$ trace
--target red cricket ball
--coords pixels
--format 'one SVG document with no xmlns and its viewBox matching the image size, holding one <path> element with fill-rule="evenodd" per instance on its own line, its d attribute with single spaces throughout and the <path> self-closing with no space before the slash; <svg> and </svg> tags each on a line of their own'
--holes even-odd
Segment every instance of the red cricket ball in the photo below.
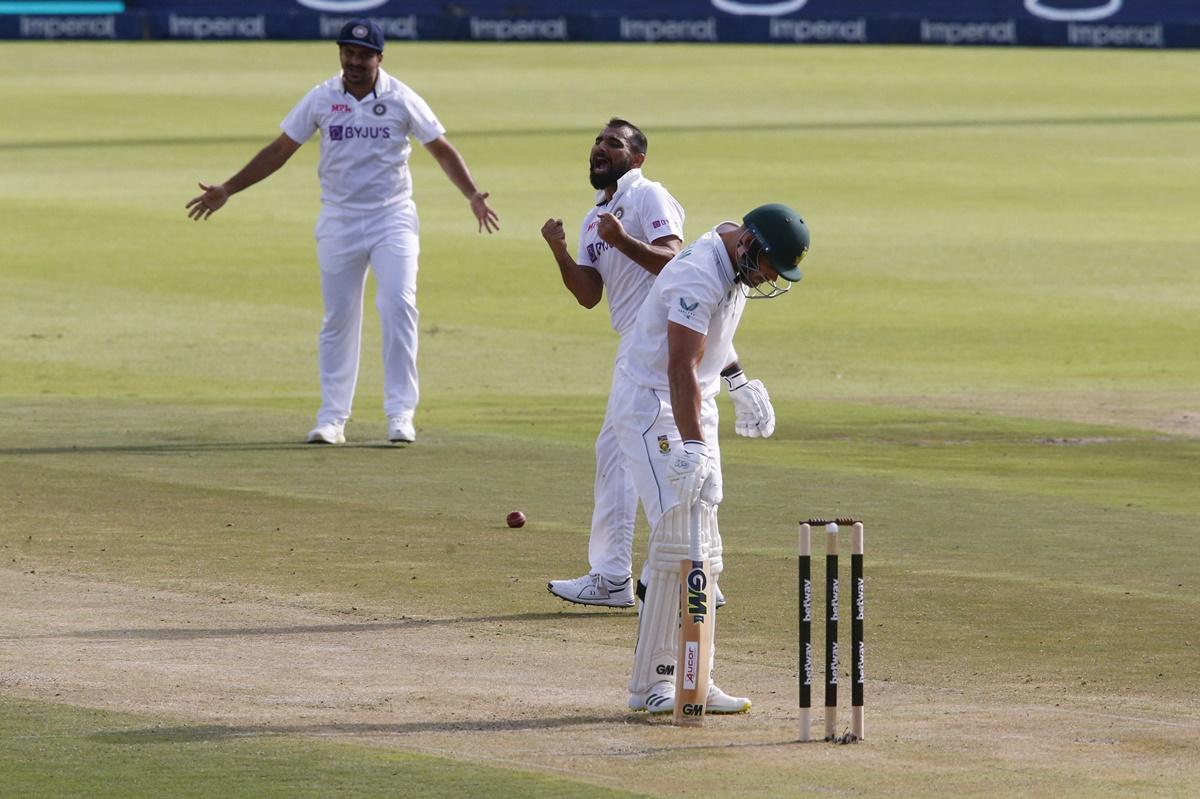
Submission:
<svg viewBox="0 0 1200 799">
<path fill-rule="evenodd" d="M 523 527 L 526 522 L 526 516 L 522 511 L 514 510 L 507 515 L 506 520 L 507 525 L 511 528 L 518 528 Z"/>
</svg>

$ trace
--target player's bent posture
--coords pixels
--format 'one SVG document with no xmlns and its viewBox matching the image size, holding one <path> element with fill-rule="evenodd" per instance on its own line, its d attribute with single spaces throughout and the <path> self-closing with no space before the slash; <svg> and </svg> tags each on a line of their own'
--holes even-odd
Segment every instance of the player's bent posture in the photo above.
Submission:
<svg viewBox="0 0 1200 799">
<path fill-rule="evenodd" d="M 717 527 L 717 507 L 723 498 L 715 397 L 719 391 L 721 369 L 730 362 L 733 337 L 748 298 L 776 297 L 801 278 L 799 264 L 809 248 L 809 232 L 799 214 L 784 205 L 760 206 L 744 216 L 743 223 L 723 222 L 681 251 L 659 274 L 639 311 L 613 388 L 612 406 L 617 438 L 651 529 L 648 557 L 641 572 L 644 586 L 628 707 L 663 714 L 674 708 L 677 637 L 679 618 L 679 563 L 689 557 L 689 517 L 700 518 L 702 558 L 710 561 L 713 582 L 723 570 L 721 537 Z M 709 685 L 707 713 L 735 713 L 749 710 L 750 699 L 726 695 L 711 679 L 714 659 L 701 671 Z"/>
<path fill-rule="evenodd" d="M 595 205 L 582 220 L 576 259 L 569 254 L 562 219 L 548 219 L 541 231 L 558 266 L 563 283 L 582 307 L 596 307 L 606 290 L 611 324 L 620 337 L 613 372 L 614 386 L 631 339 L 627 335 L 656 275 L 681 248 L 685 213 L 680 205 L 661 184 L 645 178 L 641 169 L 647 157 L 647 138 L 638 127 L 624 119 L 612 118 L 596 137 L 589 155 L 589 180 L 596 192 Z M 596 464 L 593 511 L 589 544 L 590 573 L 578 578 L 549 581 L 547 590 L 561 598 L 578 604 L 617 607 L 633 607 L 632 550 L 638 495 L 628 476 L 614 430 L 612 395 L 595 444 Z M 737 411 L 737 432 L 743 435 L 768 438 L 774 430 L 774 413 L 762 381 L 747 381 L 735 359 L 723 372 Z"/>
<path fill-rule="evenodd" d="M 187 203 L 191 219 L 207 219 L 237 193 L 275 173 L 316 132 L 321 132 L 318 174 L 322 191 L 322 209 L 315 229 L 324 311 L 319 340 L 319 367 L 322 401 L 308 443 L 344 444 L 344 427 L 350 416 L 359 365 L 363 300 L 368 266 L 374 271 L 378 286 L 376 304 L 381 317 L 385 379 L 384 411 L 388 417 L 388 439 L 394 442 L 415 441 L 413 418 L 419 396 L 417 365 L 418 321 L 416 298 L 419 245 L 419 223 L 409 175 L 410 136 L 421 142 L 468 201 L 481 231 L 499 230 L 498 215 L 487 205 L 488 194 L 478 190 L 463 158 L 445 136 L 445 130 L 426 102 L 410 88 L 381 69 L 385 37 L 378 24 L 362 18 L 344 25 L 337 40 L 342 72 L 309 91 L 280 124 L 283 133 L 224 184 L 199 184 L 204 192 Z"/>
</svg>

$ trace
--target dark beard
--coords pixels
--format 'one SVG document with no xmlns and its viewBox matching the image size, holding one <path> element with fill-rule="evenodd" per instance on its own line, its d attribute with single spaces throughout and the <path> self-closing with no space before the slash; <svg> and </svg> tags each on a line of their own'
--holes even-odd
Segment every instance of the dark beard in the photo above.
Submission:
<svg viewBox="0 0 1200 799">
<path fill-rule="evenodd" d="M 619 165 L 612 163 L 607 178 L 596 174 L 589 166 L 589 181 L 591 186 L 597 190 L 603 190 L 610 186 L 615 185 L 629 170 L 628 166 L 623 168 Z"/>
</svg>

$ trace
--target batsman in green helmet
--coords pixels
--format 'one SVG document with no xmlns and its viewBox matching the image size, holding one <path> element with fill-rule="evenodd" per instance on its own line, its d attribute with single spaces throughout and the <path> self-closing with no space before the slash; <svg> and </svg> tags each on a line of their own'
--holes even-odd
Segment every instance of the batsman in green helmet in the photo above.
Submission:
<svg viewBox="0 0 1200 799">
<path fill-rule="evenodd" d="M 756 207 L 737 222 L 722 222 L 682 250 L 663 268 L 639 310 L 612 395 L 616 435 L 651 529 L 648 556 L 641 570 L 639 629 L 629 693 L 629 708 L 653 713 L 673 710 L 681 667 L 677 661 L 681 559 L 705 570 L 706 597 L 690 597 L 703 612 L 690 613 L 691 620 L 703 617 L 707 634 L 712 635 L 717 614 L 710 612 L 723 565 L 721 535 L 717 525 L 717 509 L 723 497 L 716 397 L 722 383 L 722 371 L 733 359 L 733 339 L 748 299 L 778 297 L 801 279 L 800 265 L 810 247 L 810 231 L 800 214 L 786 205 L 770 204 Z M 687 668 L 680 690 L 688 693 L 684 714 L 737 713 L 749 711 L 750 699 L 724 693 L 712 679 L 714 661 L 695 663 L 684 658 Z M 699 652 L 716 650 L 702 644 L 694 648 Z"/>
</svg>

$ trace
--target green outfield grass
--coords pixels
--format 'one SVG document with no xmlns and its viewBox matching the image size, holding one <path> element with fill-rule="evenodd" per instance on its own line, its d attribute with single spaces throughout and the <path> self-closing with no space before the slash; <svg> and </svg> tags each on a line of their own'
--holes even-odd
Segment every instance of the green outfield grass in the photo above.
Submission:
<svg viewBox="0 0 1200 799">
<path fill-rule="evenodd" d="M 616 688 L 586 710 L 562 700 L 546 726 L 404 712 L 385 730 L 335 706 L 336 742 L 286 706 L 251 723 L 232 706 L 200 712 L 174 703 L 179 684 L 148 682 L 122 704 L 81 695 L 86 678 L 39 681 L 31 648 L 55 634 L 0 611 L 0 762 L 25 763 L 14 775 L 21 796 L 422 796 L 696 795 L 695 772 L 709 795 L 767 797 L 831 791 L 873 796 L 1177 796 L 1200 780 L 1200 679 L 1196 674 L 1200 601 L 1200 225 L 1200 54 L 1183 52 L 798 47 L 406 44 L 390 46 L 383 65 L 428 98 L 503 219 L 500 235 L 478 236 L 469 209 L 423 151 L 413 155 L 423 246 L 420 287 L 422 396 L 416 445 L 392 448 L 384 440 L 377 319 L 368 299 L 362 376 L 347 448 L 302 446 L 317 405 L 315 354 L 320 308 L 312 230 L 319 204 L 312 142 L 281 172 L 199 225 L 184 215 L 198 181 L 225 180 L 268 140 L 301 93 L 337 70 L 331 44 L 19 44 L 0 46 L 0 276 L 0 576 L 12 585 L 111 586 L 337 616 L 364 629 L 389 619 L 457 620 L 480 634 L 474 658 L 495 656 L 501 678 L 568 694 L 586 686 L 503 659 L 513 646 L 597 658 L 593 668 Z M 769 387 L 780 422 L 774 439 L 748 442 L 723 423 L 726 615 L 720 653 L 757 705 L 747 719 L 711 721 L 697 740 L 627 720 L 621 710 L 635 624 L 629 614 L 573 612 L 546 595 L 543 581 L 585 569 L 594 437 L 604 410 L 615 341 L 603 310 L 582 311 L 563 289 L 538 230 L 553 215 L 574 232 L 592 197 L 584 175 L 590 140 L 611 115 L 634 119 L 651 139 L 646 170 L 684 204 L 689 238 L 764 201 L 801 208 L 814 234 L 804 281 L 789 297 L 749 306 L 737 343 L 743 365 Z M 869 741 L 833 750 L 779 745 L 795 695 L 795 521 L 810 515 L 859 515 L 868 521 Z M 530 515 L 527 528 L 509 532 L 502 520 L 516 506 Z M 432 738 L 462 730 L 462 747 Z"/>
</svg>

